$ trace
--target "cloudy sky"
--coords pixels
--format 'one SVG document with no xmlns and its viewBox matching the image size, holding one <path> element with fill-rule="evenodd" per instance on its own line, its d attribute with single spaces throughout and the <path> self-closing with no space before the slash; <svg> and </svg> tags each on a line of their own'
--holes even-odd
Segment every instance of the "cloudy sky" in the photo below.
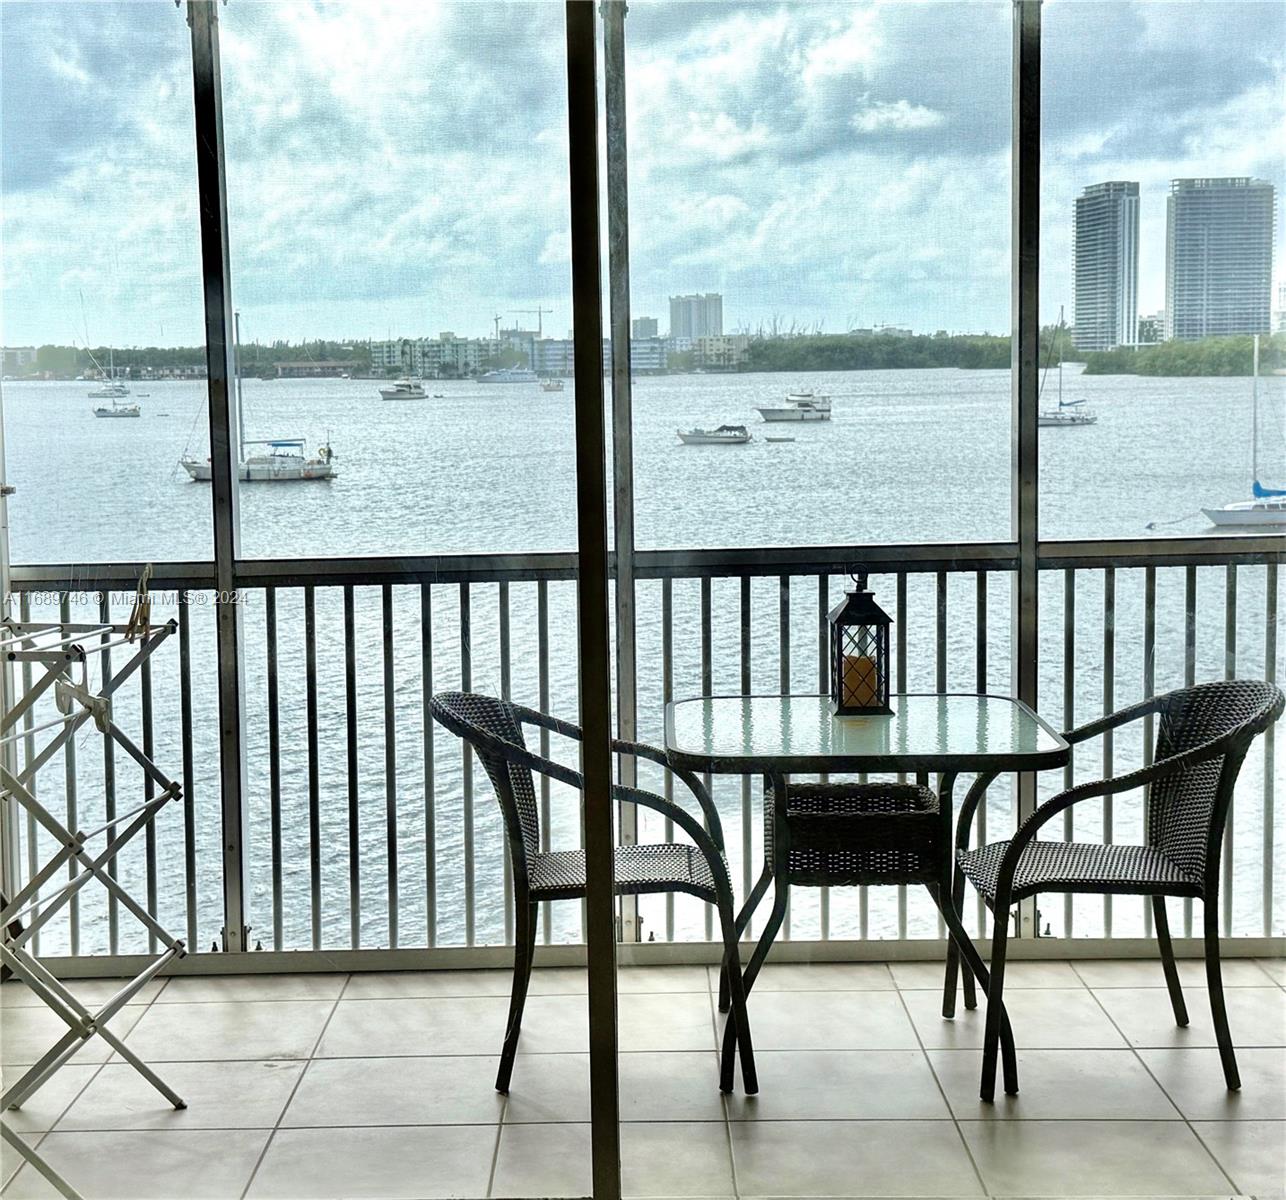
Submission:
<svg viewBox="0 0 1286 1200">
<path fill-rule="evenodd" d="M 1006 330 L 1009 299 L 1009 0 L 938 3 L 677 3 L 631 0 L 627 23 L 633 313 L 667 319 L 671 292 L 722 291 L 726 328 L 909 325 L 919 330 Z M 557 3 L 234 0 L 220 9 L 234 292 L 248 339 L 487 333 L 494 321 L 535 323 L 514 311 L 545 307 L 544 328 L 562 336 L 570 320 L 562 4 Z M 196 344 L 201 326 L 188 27 L 171 1 L 0 0 L 0 124 L 3 134 L 3 343 Z M 1069 298 L 1072 203 L 1080 187 L 1107 179 L 1138 180 L 1142 194 L 1140 311 L 1163 304 L 1165 193 L 1173 176 L 1255 174 L 1286 189 L 1285 4 L 1052 0 L 1045 4 L 1045 129 L 1042 306 L 1049 320 Z M 1285 278 L 1286 240 L 1279 229 L 1277 275 Z"/>
</svg>

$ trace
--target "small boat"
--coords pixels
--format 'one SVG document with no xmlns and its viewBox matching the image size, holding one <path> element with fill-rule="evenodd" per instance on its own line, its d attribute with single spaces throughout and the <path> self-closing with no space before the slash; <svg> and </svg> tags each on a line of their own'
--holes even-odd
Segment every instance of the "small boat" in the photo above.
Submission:
<svg viewBox="0 0 1286 1200">
<path fill-rule="evenodd" d="M 405 400 L 426 398 L 426 393 L 422 383 L 418 378 L 410 377 L 405 377 L 397 380 L 389 386 L 379 388 L 379 394 L 383 400 Z"/>
<path fill-rule="evenodd" d="M 1060 307 L 1060 316 L 1055 338 L 1059 345 L 1058 376 L 1058 395 L 1056 407 L 1049 409 L 1038 409 L 1038 428 L 1081 427 L 1094 425 L 1097 421 L 1097 415 L 1091 410 L 1085 407 L 1085 399 L 1073 400 L 1065 400 L 1063 394 L 1063 363 L 1061 347 L 1061 336 L 1064 326 L 1063 311 Z M 1042 376 L 1041 389 L 1043 390 L 1044 380 Z M 1046 364 L 1046 375 L 1048 371 L 1048 358 Z"/>
<path fill-rule="evenodd" d="M 1286 525 L 1286 488 L 1267 487 L 1259 480 L 1258 473 L 1259 441 L 1259 338 L 1256 334 L 1253 345 L 1251 460 L 1251 499 L 1230 503 L 1220 508 L 1203 508 L 1202 512 L 1217 528 L 1242 528 Z"/>
<path fill-rule="evenodd" d="M 768 436 L 765 440 L 769 443 L 794 443 L 797 439 L 793 437 L 780 437 Z"/>
<path fill-rule="evenodd" d="M 95 417 L 102 418 L 138 418 L 141 414 L 140 406 L 136 403 L 121 403 L 116 394 L 112 394 L 110 405 L 103 405 L 97 406 L 92 410 Z"/>
<path fill-rule="evenodd" d="M 124 381 L 116 377 L 114 366 L 114 348 L 109 348 L 109 365 L 105 373 L 91 353 L 91 359 L 100 369 L 100 386 L 87 392 L 90 399 L 120 399 L 130 394 L 130 389 Z M 137 412 L 132 413 L 124 412 L 118 413 L 106 412 L 97 415 L 105 415 L 138 416 Z"/>
<path fill-rule="evenodd" d="M 489 371 L 478 377 L 477 383 L 533 383 L 538 381 L 538 377 L 534 371 L 528 368 L 514 367 L 508 367 Z"/>
<path fill-rule="evenodd" d="M 242 456 L 238 465 L 238 479 L 242 482 L 277 482 L 330 479 L 336 474 L 333 464 L 334 455 L 329 442 L 324 443 L 314 456 L 306 456 L 304 439 L 276 439 L 267 441 L 242 443 Z M 185 455 L 180 462 L 193 480 L 199 482 L 210 482 L 212 471 L 209 457 L 202 462 Z M 267 451 L 244 456 L 247 446 L 265 446 Z"/>
<path fill-rule="evenodd" d="M 560 378 L 552 378 L 541 381 L 541 385 L 543 392 L 562 392 L 564 389 L 564 381 Z"/>
<path fill-rule="evenodd" d="M 95 399 L 116 399 L 130 395 L 129 387 L 121 381 L 113 379 L 88 392 L 88 397 Z"/>
<path fill-rule="evenodd" d="M 829 395 L 817 395 L 811 392 L 793 392 L 786 395 L 788 406 L 783 408 L 757 408 L 764 421 L 772 423 L 783 422 L 829 421 L 831 417 L 831 403 Z"/>
<path fill-rule="evenodd" d="M 677 430 L 677 435 L 682 443 L 688 445 L 738 445 L 747 443 L 753 438 L 744 425 L 730 425 L 724 424 L 712 430 L 699 429 L 695 428 L 687 431 Z"/>
</svg>

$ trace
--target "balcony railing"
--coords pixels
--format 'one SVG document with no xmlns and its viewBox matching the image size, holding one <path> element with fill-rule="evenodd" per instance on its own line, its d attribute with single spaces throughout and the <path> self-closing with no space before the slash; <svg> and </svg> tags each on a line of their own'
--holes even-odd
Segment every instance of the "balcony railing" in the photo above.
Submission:
<svg viewBox="0 0 1286 1200">
<path fill-rule="evenodd" d="M 431 722 L 426 702 L 434 690 L 460 687 L 498 693 L 575 721 L 578 709 L 573 555 L 241 563 L 243 804 L 240 813 L 225 813 L 219 781 L 218 673 L 209 564 L 171 564 L 156 571 L 154 620 L 176 617 L 179 634 L 117 702 L 115 718 L 184 785 L 184 805 L 167 812 L 117 870 L 154 913 L 199 951 L 221 948 L 230 899 L 223 880 L 238 872 L 249 948 L 394 957 L 406 951 L 446 952 L 510 944 L 513 927 L 502 827 L 485 778 L 462 745 Z M 1272 539 L 1043 544 L 1040 555 L 1039 692 L 1042 712 L 1059 726 L 1076 725 L 1142 696 L 1208 678 L 1281 674 L 1279 545 Z M 839 595 L 853 548 L 641 552 L 635 556 L 635 679 L 617 681 L 634 700 L 638 737 L 658 742 L 665 700 L 701 692 L 825 690 L 825 612 Z M 1015 547 L 1004 545 L 874 547 L 860 553 L 894 619 L 898 690 L 1010 691 Z M 1286 916 L 1276 888 L 1278 770 L 1272 731 L 1257 744 L 1241 775 L 1225 853 L 1225 935 L 1258 939 L 1282 935 Z M 850 889 L 797 895 L 782 938 L 838 954 L 939 936 L 936 913 L 916 889 Z M 138 568 L 125 564 L 84 569 L 19 568 L 20 615 L 41 619 L 124 618 Z M 92 731 L 67 752 L 62 771 L 41 771 L 41 801 L 86 819 L 109 818 L 141 782 Z M 1151 934 L 1149 911 L 1132 898 L 1045 898 L 1033 919 L 1040 936 L 1127 942 Z M 46 956 L 124 956 L 152 949 L 107 899 L 96 907 L 86 899 L 42 930 Z M 748 889 L 762 852 L 761 794 L 752 780 L 711 780 L 724 820 L 734 881 Z M 691 946 L 710 937 L 708 907 L 673 896 L 648 898 L 623 912 L 626 939 Z M 1129 841 L 1142 833 L 1144 797 L 1130 794 L 1069 812 L 1065 836 Z M 1037 780 L 1038 797 L 1080 779 L 1143 763 L 1148 731 L 1085 747 L 1068 771 Z M 579 844 L 578 799 L 544 780 L 540 794 L 544 834 L 555 847 Z M 1004 836 L 1016 820 L 1017 788 L 995 787 L 983 814 L 981 836 Z M 546 943 L 580 942 L 580 906 L 562 904 L 542 915 Z M 658 819 L 626 811 L 619 822 L 622 839 L 653 840 L 671 833 Z M 42 860 L 29 825 L 16 831 L 24 870 Z M 671 780 L 659 770 L 643 785 L 671 792 Z M 47 718 L 39 703 L 26 718 L 30 727 Z M 38 744 L 36 733 L 19 743 L 20 757 Z M 1191 935 L 1190 903 L 1178 929 Z"/>
</svg>

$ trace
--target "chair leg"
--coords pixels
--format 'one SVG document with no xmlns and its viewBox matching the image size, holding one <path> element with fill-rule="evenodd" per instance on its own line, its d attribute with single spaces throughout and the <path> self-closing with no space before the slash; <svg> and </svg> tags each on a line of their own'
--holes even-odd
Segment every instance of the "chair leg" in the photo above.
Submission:
<svg viewBox="0 0 1286 1200">
<path fill-rule="evenodd" d="M 1231 1091 L 1240 1090 L 1241 1083 L 1227 1017 L 1221 970 L 1218 921 L 1218 896 L 1213 894 L 1206 896 L 1204 907 L 1204 954 L 1211 1011 L 1227 1089 Z"/>
<path fill-rule="evenodd" d="M 959 949 L 953 937 L 948 943 L 946 967 L 944 982 L 942 1016 L 949 1019 L 954 1017 L 957 979 L 963 968 L 964 1007 L 968 1010 L 975 1010 L 977 1005 L 974 975 L 966 964 L 962 964 Z M 960 869 L 954 871 L 951 899 L 956 914 L 963 925 L 963 906 L 965 891 L 965 878 Z"/>
<path fill-rule="evenodd" d="M 783 922 L 789 894 L 789 884 L 784 877 L 777 876 L 773 908 L 741 980 L 742 1004 L 748 996 L 759 971 Z M 729 1089 L 732 1076 L 732 1057 L 736 1043 L 737 1027 L 736 1019 L 730 1019 L 725 1025 L 722 1049 L 721 1078 L 729 1081 Z"/>
<path fill-rule="evenodd" d="M 511 1000 L 505 1037 L 495 1086 L 498 1093 L 508 1094 L 533 962 L 537 920 L 537 905 L 523 898 L 516 898 L 515 956 Z"/>
<path fill-rule="evenodd" d="M 738 939 L 748 926 L 752 916 L 766 891 L 772 876 L 771 864 L 766 862 L 760 876 L 742 908 L 737 915 L 735 923 L 735 931 Z M 719 1012 L 726 1014 L 729 1010 L 729 986 L 726 959 L 721 966 L 718 1006 Z"/>
<path fill-rule="evenodd" d="M 994 1102 L 997 1059 L 1001 1021 L 1004 1011 L 1002 1005 L 1005 962 L 1009 919 L 1009 904 L 995 906 L 993 910 L 993 940 L 989 974 L 980 1097 L 986 1102 Z M 1008 1064 L 1006 1064 L 1005 1092 L 1009 1094 L 1017 1093 L 1016 1078 L 1010 1080 Z"/>
<path fill-rule="evenodd" d="M 733 918 L 730 897 L 727 902 L 718 904 L 725 950 L 722 964 L 722 979 L 729 981 L 731 1015 L 727 1023 L 735 1028 L 740 1057 L 743 1088 L 747 1096 L 758 1092 L 757 1073 L 754 1060 L 739 953 L 739 930 Z M 721 1061 L 720 1090 L 728 1094 L 733 1090 L 732 1061 L 725 1055 Z"/>
<path fill-rule="evenodd" d="M 1176 1024 L 1180 1027 L 1188 1026 L 1189 1020 L 1174 957 L 1164 896 L 1154 895 L 1151 899 L 1153 917 L 1164 974 Z"/>
<path fill-rule="evenodd" d="M 992 1008 L 991 976 L 962 923 L 956 907 L 942 904 L 938 888 L 930 885 L 928 889 L 948 925 L 954 945 L 958 948 L 966 978 L 975 977 L 988 1000 L 988 1014 Z M 1016 1051 L 1011 1026 L 1003 1004 L 1003 998 L 996 992 L 995 1006 L 999 1011 L 999 1040 L 1005 1090 L 1009 1095 L 1018 1093 Z"/>
</svg>

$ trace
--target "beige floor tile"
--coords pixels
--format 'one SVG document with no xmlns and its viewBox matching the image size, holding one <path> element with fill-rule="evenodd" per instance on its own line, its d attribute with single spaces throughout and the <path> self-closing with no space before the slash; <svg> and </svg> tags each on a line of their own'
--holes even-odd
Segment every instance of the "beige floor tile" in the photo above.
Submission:
<svg viewBox="0 0 1286 1200">
<path fill-rule="evenodd" d="M 1143 989 L 1107 988 L 1094 993 L 1130 1043 L 1137 1046 L 1187 1048 L 1217 1045 L 1205 989 L 1185 988 L 1184 993 L 1190 1024 L 1183 1028 L 1176 1026 L 1166 989 Z M 1225 999 L 1233 1041 L 1236 1046 L 1286 1046 L 1286 991 L 1271 986 L 1258 988 L 1241 987 L 1225 989 Z"/>
<path fill-rule="evenodd" d="M 1007 963 L 1005 988 L 1074 988 L 1084 986 L 1069 963 L 1061 961 L 1019 961 Z M 945 962 L 919 961 L 915 962 L 891 962 L 889 968 L 898 987 L 909 990 L 943 990 Z"/>
<path fill-rule="evenodd" d="M 507 969 L 379 972 L 359 972 L 352 975 L 344 994 L 344 1000 L 384 998 L 473 996 L 509 997 L 512 989 L 513 970 Z M 529 995 L 585 994 L 585 970 L 570 968 L 537 968 L 533 973 L 529 988 Z"/>
<path fill-rule="evenodd" d="M 64 984 L 73 995 L 88 1007 L 102 1004 L 118 992 L 127 980 L 119 978 L 101 979 L 65 979 Z M 43 1001 L 24 983 L 13 979 L 0 985 L 0 1008 L 11 1007 L 43 1007 Z M 168 982 L 162 978 L 151 980 L 140 989 L 131 1000 L 131 1004 L 146 1004 L 153 1000 Z"/>
<path fill-rule="evenodd" d="M 977 1050 L 932 1050 L 927 1053 L 955 1116 L 961 1120 L 1026 1119 L 1116 1119 L 1179 1120 L 1179 1113 L 1131 1050 L 1046 1050 L 1018 1048 L 1019 1094 L 1007 1097 L 998 1086 L 995 1102 L 988 1105 L 979 1098 L 981 1055 Z"/>
<path fill-rule="evenodd" d="M 918 1045 L 915 1034 L 897 993 L 892 991 L 840 992 L 760 992 L 756 989 L 750 996 L 748 1009 L 752 1038 L 756 1050 L 776 1050 L 911 1049 Z"/>
<path fill-rule="evenodd" d="M 0 1061 L 6 1066 L 36 1063 L 68 1030 L 68 1025 L 48 1008 L 11 1007 L 0 1010 Z M 105 1062 L 112 1052 L 111 1047 L 99 1036 L 89 1038 L 70 1061 L 79 1065 Z M 107 1023 L 107 1027 L 118 1036 L 126 1036 L 147 1008 L 140 1005 L 131 1005 L 121 1010 Z"/>
<path fill-rule="evenodd" d="M 302 1059 L 309 1056 L 335 1004 L 329 1001 L 225 1001 L 151 1006 L 126 1039 L 127 1045 L 148 1062 L 226 1060 Z"/>
<path fill-rule="evenodd" d="M 1257 966 L 1280 986 L 1286 986 L 1286 958 L 1255 959 Z"/>
<path fill-rule="evenodd" d="M 505 1100 L 493 1090 L 498 1059 L 484 1056 L 443 1057 L 359 1059 L 318 1059 L 311 1062 L 281 1122 L 283 1127 L 395 1125 L 485 1124 L 499 1122 Z"/>
<path fill-rule="evenodd" d="M 1122 960 L 1085 960 L 1076 962 L 1076 972 L 1087 986 L 1094 988 L 1143 987 L 1165 987 L 1164 971 L 1159 958 Z M 1222 959 L 1222 973 L 1225 987 L 1266 986 L 1272 981 L 1260 964 L 1253 959 Z M 1205 961 L 1199 959 L 1182 959 L 1176 963 L 1181 984 L 1185 987 L 1206 987 Z"/>
<path fill-rule="evenodd" d="M 25 1160 L 7 1141 L 0 1140 L 0 1195 L 4 1194 L 3 1190 L 13 1175 L 24 1166 Z M 38 1133 L 23 1133 L 19 1135 L 27 1145 L 34 1145 L 39 1137 Z"/>
<path fill-rule="evenodd" d="M 328 974 L 263 974 L 216 976 L 196 976 L 171 978 L 158 998 L 157 1003 L 275 1000 L 336 1000 L 343 989 L 346 977 L 343 973 Z"/>
<path fill-rule="evenodd" d="M 1013 1027 L 1016 1045 L 1028 1048 L 1120 1048 L 1126 1044 L 1087 989 L 1032 989 L 1005 990 L 1005 1003 Z M 948 1020 L 941 1016 L 941 994 L 928 991 L 907 991 L 902 994 L 925 1047 L 932 1049 L 981 1048 L 985 1021 L 985 1002 L 981 996 L 978 1009 L 965 1011 L 962 1001 L 958 1003 L 955 1018 Z"/>
<path fill-rule="evenodd" d="M 779 1122 L 775 1121 L 733 1122 L 730 1129 L 739 1195 L 783 1197 L 977 1196 L 984 1194 L 953 1122 L 941 1121 Z"/>
<path fill-rule="evenodd" d="M 754 984 L 755 991 L 822 990 L 889 990 L 896 986 L 888 965 L 881 963 L 779 963 L 769 962 L 763 967 Z M 710 973 L 712 987 L 717 991 L 720 970 L 712 967 Z"/>
<path fill-rule="evenodd" d="M 505 1124 L 501 1130 L 491 1194 L 496 1196 L 517 1198 L 534 1197 L 582 1197 L 591 1195 L 590 1128 L 589 1124 L 523 1125 Z"/>
<path fill-rule="evenodd" d="M 1203 1122 L 1193 1125 L 1196 1132 L 1242 1192 L 1255 1195 L 1259 1200 L 1280 1200 L 1286 1193 L 1286 1124 L 1279 1122 Z"/>
<path fill-rule="evenodd" d="M 2 1117 L 15 1131 L 36 1132 L 51 1129 L 57 1120 L 101 1068 L 97 1065 L 77 1064 L 74 1060 L 54 1074 L 19 1110 L 6 1110 Z M 24 1071 L 22 1066 L 4 1068 L 0 1075 L 0 1091 L 16 1083 Z"/>
<path fill-rule="evenodd" d="M 730 1120 L 800 1120 L 941 1119 L 950 1115 L 937 1083 L 922 1051 L 916 1050 L 803 1051 L 757 1051 L 756 1060 L 761 1092 L 749 1097 L 739 1088 L 726 1099 Z"/>
<path fill-rule="evenodd" d="M 622 994 L 708 992 L 710 987 L 706 967 L 701 965 L 679 965 L 673 966 L 643 965 L 639 966 L 621 966 L 617 973 L 618 992 Z"/>
<path fill-rule="evenodd" d="M 373 1000 L 341 1000 L 318 1049 L 318 1057 L 336 1057 L 498 1054 L 503 1043 L 509 1002 L 501 997 L 464 998 L 440 997 Z M 527 1053 L 584 1051 L 588 1046 L 587 1008 L 584 996 L 529 996 L 525 1009 L 520 1047 Z"/>
<path fill-rule="evenodd" d="M 163 1131 L 47 1133 L 37 1149 L 87 1200 L 173 1200 L 180 1196 L 194 1200 L 228 1200 L 241 1194 L 269 1136 L 267 1131 L 240 1131 L 233 1137 L 222 1131 Z M 28 1165 L 19 1170 L 5 1192 L 5 1200 L 31 1200 L 58 1195 L 52 1187 Z"/>
<path fill-rule="evenodd" d="M 1191 1120 L 1286 1120 L 1286 1048 L 1269 1048 L 1239 1048 L 1236 1054 L 1242 1085 L 1238 1092 L 1230 1092 L 1226 1086 L 1217 1048 L 1171 1049 L 1141 1049 L 1138 1054 L 1184 1115 Z"/>
<path fill-rule="evenodd" d="M 60 1133 L 74 1130 L 225 1129 L 271 1128 L 280 1117 L 305 1065 L 301 1062 L 270 1060 L 254 1062 L 176 1062 L 159 1065 L 156 1073 L 187 1102 L 187 1109 L 177 1110 L 128 1064 L 117 1061 L 105 1065 L 56 1126 Z"/>
<path fill-rule="evenodd" d="M 1007 1197 L 1174 1196 L 1226 1194 L 1227 1178 L 1184 1122 L 1092 1121 L 964 1121 L 959 1125 L 986 1184 L 994 1194 Z"/>
<path fill-rule="evenodd" d="M 366 1200 L 407 1200 L 432 1197 L 485 1197 L 497 1132 L 496 1125 L 460 1126 L 381 1127 L 332 1129 L 285 1129 L 277 1131 L 254 1178 L 247 1196 L 277 1200 Z"/>
<path fill-rule="evenodd" d="M 619 994 L 617 1002 L 620 1051 L 664 1050 L 687 1051 L 712 1050 L 715 1046 L 714 1004 L 708 991 L 693 993 Z"/>
</svg>

